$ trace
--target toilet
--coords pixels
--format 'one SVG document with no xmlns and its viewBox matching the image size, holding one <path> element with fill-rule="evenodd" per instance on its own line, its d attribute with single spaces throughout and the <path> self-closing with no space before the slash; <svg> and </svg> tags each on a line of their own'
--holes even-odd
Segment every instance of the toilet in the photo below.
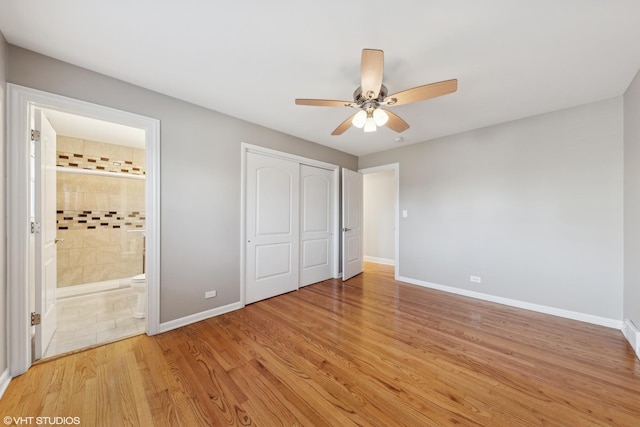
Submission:
<svg viewBox="0 0 640 427">
<path fill-rule="evenodd" d="M 132 289 L 138 293 L 137 305 L 133 313 L 133 317 L 139 319 L 145 318 L 146 314 L 146 276 L 144 273 L 135 276 L 131 278 L 131 285 Z"/>
</svg>

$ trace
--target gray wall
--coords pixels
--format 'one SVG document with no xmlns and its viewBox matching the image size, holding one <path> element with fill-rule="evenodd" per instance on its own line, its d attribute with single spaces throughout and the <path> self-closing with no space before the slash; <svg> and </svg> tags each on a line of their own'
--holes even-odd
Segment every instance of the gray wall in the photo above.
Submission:
<svg viewBox="0 0 640 427">
<path fill-rule="evenodd" d="M 7 44 L 1 32 L 0 33 L 0 217 L 3 219 L 0 222 L 0 255 L 0 375 L 7 367 L 7 334 L 6 301 L 7 288 L 6 273 L 6 220 L 6 208 L 5 155 L 6 103 L 7 57 Z"/>
<path fill-rule="evenodd" d="M 364 168 L 395 162 L 400 163 L 400 209 L 408 209 L 408 218 L 400 218 L 399 274 L 405 277 L 516 300 L 618 320 L 622 319 L 623 223 L 623 97 L 613 99 L 502 124 L 448 137 L 361 157 L 358 166 Z M 470 283 L 470 275 L 481 276 L 482 284 Z"/>
<path fill-rule="evenodd" d="M 394 170 L 389 170 L 363 175 L 364 223 L 363 245 L 365 256 L 394 260 L 395 256 L 395 235 L 394 231 L 395 225 L 395 174 Z"/>
<path fill-rule="evenodd" d="M 624 252 L 625 256 L 624 267 L 624 318 L 632 321 L 636 327 L 640 329 L 640 72 L 632 82 L 624 96 Z"/>
<path fill-rule="evenodd" d="M 160 311 L 161 323 L 240 301 L 240 242 L 241 142 L 259 145 L 355 169 L 358 165 L 356 157 L 234 118 L 84 69 L 10 45 L 8 76 L 9 82 L 144 115 L 161 120 L 161 258 Z M 204 291 L 217 289 L 217 298 L 204 300 Z"/>
</svg>

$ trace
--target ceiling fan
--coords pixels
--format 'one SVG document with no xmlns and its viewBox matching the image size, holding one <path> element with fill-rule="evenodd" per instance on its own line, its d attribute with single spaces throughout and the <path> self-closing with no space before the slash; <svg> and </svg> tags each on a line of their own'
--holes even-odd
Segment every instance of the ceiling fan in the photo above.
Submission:
<svg viewBox="0 0 640 427">
<path fill-rule="evenodd" d="M 384 51 L 375 49 L 363 49 L 361 60 L 361 85 L 353 92 L 353 101 L 346 101 L 315 99 L 296 99 L 295 104 L 300 105 L 335 107 L 347 107 L 360 109 L 337 127 L 331 135 L 340 135 L 352 126 L 359 128 L 364 128 L 364 132 L 371 132 L 376 130 L 377 126 L 385 125 L 396 132 L 402 132 L 409 128 L 409 124 L 397 115 L 388 110 L 381 108 L 407 104 L 424 100 L 455 92 L 457 88 L 457 79 L 453 79 L 420 86 L 389 95 L 386 86 L 382 85 L 384 64 Z"/>
</svg>

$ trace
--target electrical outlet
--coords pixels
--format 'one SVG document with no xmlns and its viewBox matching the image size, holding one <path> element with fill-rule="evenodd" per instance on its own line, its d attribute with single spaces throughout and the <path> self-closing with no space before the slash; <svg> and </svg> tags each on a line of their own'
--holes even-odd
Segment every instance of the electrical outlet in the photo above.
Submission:
<svg viewBox="0 0 640 427">
<path fill-rule="evenodd" d="M 481 283 L 481 277 L 477 276 L 470 276 L 470 282 L 479 283 Z"/>
<path fill-rule="evenodd" d="M 217 292 L 216 290 L 212 290 L 212 291 L 205 292 L 205 299 L 212 298 L 217 296 Z"/>
</svg>

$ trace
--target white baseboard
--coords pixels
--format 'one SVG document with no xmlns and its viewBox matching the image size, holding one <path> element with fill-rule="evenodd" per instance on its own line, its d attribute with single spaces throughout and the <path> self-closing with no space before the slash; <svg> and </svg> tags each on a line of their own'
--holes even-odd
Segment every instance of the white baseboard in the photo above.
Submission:
<svg viewBox="0 0 640 427">
<path fill-rule="evenodd" d="M 12 378 L 11 377 L 9 369 L 7 368 L 0 376 L 0 399 L 2 398 Z"/>
<path fill-rule="evenodd" d="M 363 257 L 364 261 L 393 266 L 395 265 L 395 260 L 393 259 L 384 258 L 369 256 L 366 255 Z"/>
<path fill-rule="evenodd" d="M 622 327 L 622 331 L 625 337 L 634 351 L 637 357 L 640 359 L 640 331 L 634 324 L 631 320 L 625 318 L 624 326 Z"/>
<path fill-rule="evenodd" d="M 526 302 L 482 293 L 428 282 L 400 276 L 397 280 L 437 290 L 501 304 L 556 316 L 621 330 L 623 323 L 621 320 L 612 319 L 593 315 L 536 304 Z"/>
<path fill-rule="evenodd" d="M 200 321 L 243 308 L 245 306 L 239 302 L 224 306 L 202 312 L 159 324 L 159 328 L 158 333 L 162 333 Z"/>
</svg>

